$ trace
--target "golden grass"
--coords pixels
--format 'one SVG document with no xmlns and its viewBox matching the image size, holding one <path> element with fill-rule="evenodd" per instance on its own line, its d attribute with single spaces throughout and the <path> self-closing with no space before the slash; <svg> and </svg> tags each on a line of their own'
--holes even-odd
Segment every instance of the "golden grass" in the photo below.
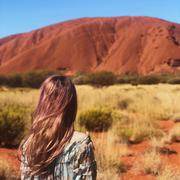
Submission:
<svg viewBox="0 0 180 180">
<path fill-rule="evenodd" d="M 165 120 L 169 118 L 174 114 L 180 112 L 180 103 L 176 103 L 180 100 L 180 91 L 175 91 L 180 85 L 170 85 L 162 84 L 160 85 L 148 85 L 150 86 L 142 85 L 137 86 L 125 85 L 116 85 L 108 87 L 102 88 L 94 88 L 90 86 L 77 86 L 78 95 L 79 103 L 79 110 L 83 109 L 87 109 L 96 106 L 106 106 L 118 109 L 122 111 L 137 113 L 150 118 L 162 120 Z"/>
<path fill-rule="evenodd" d="M 161 171 L 163 167 L 163 165 L 159 152 L 155 150 L 152 150 L 148 151 L 141 155 L 135 162 L 133 168 L 134 173 L 139 174 L 137 173 L 149 174 L 156 175 L 161 172 Z"/>
<path fill-rule="evenodd" d="M 176 103 L 180 101 L 180 91 L 175 91 L 180 85 L 170 85 L 163 84 L 159 85 L 141 85 L 137 86 L 125 85 L 117 85 L 101 88 L 96 88 L 86 85 L 76 86 L 78 95 L 78 110 L 88 109 L 97 106 L 106 106 L 118 109 L 123 111 L 130 112 L 135 112 L 142 115 L 149 116 L 154 118 L 161 119 L 169 117 L 176 113 L 180 113 L 180 103 Z M 30 105 L 35 105 L 38 99 L 39 91 L 34 89 L 17 88 L 13 89 L 0 90 L 0 102 L 18 103 L 22 103 Z M 123 100 L 127 106 L 125 109 L 121 110 L 121 104 Z"/>
<path fill-rule="evenodd" d="M 126 171 L 126 167 L 124 163 L 121 161 L 121 157 L 124 156 L 126 156 L 130 154 L 130 152 L 126 144 L 122 144 L 120 145 L 116 143 L 115 138 L 112 132 L 110 131 L 106 132 L 108 133 L 98 134 L 96 133 L 92 134 L 92 138 L 94 143 L 95 149 L 95 154 L 97 161 L 98 172 L 97 175 L 97 179 L 101 180 L 118 179 L 121 175 L 121 173 Z"/>
<path fill-rule="evenodd" d="M 165 135 L 165 134 L 161 137 L 156 138 L 158 137 L 152 137 L 150 141 L 150 144 L 153 149 L 158 150 L 159 150 L 159 149 L 164 147 L 166 143 L 167 135 Z"/>
<path fill-rule="evenodd" d="M 159 180 L 179 180 L 180 178 L 180 170 L 178 169 L 172 168 L 174 167 L 166 166 L 158 175 L 156 179 Z"/>
<path fill-rule="evenodd" d="M 175 125 L 170 131 L 167 138 L 168 140 L 168 142 L 173 142 L 179 139 L 180 139 L 180 124 L 175 124 Z"/>
<path fill-rule="evenodd" d="M 137 143 L 147 139 L 151 139 L 151 145 L 154 147 L 162 147 L 168 141 L 174 141 L 179 135 L 179 126 L 174 128 L 166 135 L 159 129 L 158 120 L 166 120 L 180 113 L 180 85 L 174 85 L 161 84 L 157 85 L 140 85 L 136 86 L 128 85 L 116 85 L 108 87 L 96 88 L 86 85 L 76 86 L 78 97 L 78 112 L 100 106 L 104 107 L 105 106 L 113 110 L 113 125 L 111 129 L 100 138 L 97 138 L 95 134 L 91 134 L 95 146 L 95 150 L 98 167 L 98 179 L 119 179 L 122 172 L 127 168 L 121 160 L 121 156 L 127 156 L 131 153 L 126 143 L 126 142 L 130 141 Z M 166 169 L 162 171 L 162 163 L 158 152 L 153 147 L 153 150 L 142 155 L 139 160 L 135 162 L 134 169 L 138 172 L 150 173 L 158 175 L 159 180 L 167 178 L 165 177 L 171 177 L 171 173 Z M 38 99 L 39 91 L 31 89 L 14 89 L 0 88 L 0 107 L 3 107 L 3 103 L 17 103 L 27 105 L 30 107 L 34 108 Z M 76 122 L 76 129 L 85 130 Z"/>
<path fill-rule="evenodd" d="M 153 137 L 150 142 L 150 145 L 151 143 L 152 147 L 157 148 L 161 148 L 165 146 L 167 144 L 169 144 L 180 140 L 180 123 L 179 125 L 178 123 L 174 125 L 173 128 L 170 129 L 168 133 L 164 133 L 163 136 L 159 137 L 160 138 Z"/>
<path fill-rule="evenodd" d="M 151 138 L 152 137 L 159 137 L 163 135 L 162 129 L 161 131 L 160 129 L 157 120 L 155 120 L 151 118 L 134 113 L 129 113 L 128 115 L 122 116 L 122 118 L 117 122 L 115 123 L 114 121 L 114 132 L 118 138 L 119 140 L 119 142 L 138 143 Z"/>
<path fill-rule="evenodd" d="M 171 118 L 174 122 L 180 122 L 180 112 L 178 113 L 174 113 Z"/>
</svg>

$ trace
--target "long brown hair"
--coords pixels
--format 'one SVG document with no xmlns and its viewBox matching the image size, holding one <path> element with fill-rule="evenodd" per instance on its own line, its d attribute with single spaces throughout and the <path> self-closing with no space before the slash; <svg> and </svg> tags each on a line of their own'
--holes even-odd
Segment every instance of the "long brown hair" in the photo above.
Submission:
<svg viewBox="0 0 180 180">
<path fill-rule="evenodd" d="M 32 126 L 28 135 L 22 142 L 19 148 L 20 152 L 26 156 L 28 164 L 30 170 L 29 174 L 31 177 L 35 175 L 47 175 L 52 173 L 55 161 L 58 155 L 62 152 L 64 147 L 70 140 L 73 134 L 74 130 L 73 123 L 75 119 L 77 111 L 77 99 L 76 90 L 74 85 L 70 79 L 64 76 L 54 75 L 46 79 L 42 84 L 40 88 L 40 95 L 38 103 L 32 117 L 33 121 Z"/>
</svg>

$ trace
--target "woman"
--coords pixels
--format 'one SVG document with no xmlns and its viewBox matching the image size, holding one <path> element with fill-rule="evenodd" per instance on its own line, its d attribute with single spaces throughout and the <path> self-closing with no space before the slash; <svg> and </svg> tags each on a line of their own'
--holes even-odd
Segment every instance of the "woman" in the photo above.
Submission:
<svg viewBox="0 0 180 180">
<path fill-rule="evenodd" d="M 62 180 L 79 180 L 83 179 L 92 180 L 96 179 L 96 162 L 94 156 L 94 147 L 89 135 L 75 131 L 74 128 L 74 121 L 76 117 L 77 109 L 77 102 L 76 89 L 71 80 L 66 77 L 57 75 L 53 75 L 46 79 L 41 86 L 39 100 L 36 108 L 33 114 L 33 121 L 32 126 L 28 135 L 22 142 L 20 146 L 21 158 L 21 180 L 28 180 L 34 179 L 38 180 L 42 179 L 55 180 L 53 179 Z"/>
</svg>

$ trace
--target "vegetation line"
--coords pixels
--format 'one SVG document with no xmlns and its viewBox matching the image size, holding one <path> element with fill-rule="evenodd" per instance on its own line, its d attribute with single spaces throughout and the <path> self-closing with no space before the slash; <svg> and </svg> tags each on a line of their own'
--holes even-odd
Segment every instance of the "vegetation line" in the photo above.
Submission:
<svg viewBox="0 0 180 180">
<path fill-rule="evenodd" d="M 144 84 L 148 84 L 146 85 L 153 84 L 165 83 L 172 84 L 180 84 L 180 75 L 178 74 L 154 74 L 141 76 L 139 75 L 117 75 L 111 72 L 103 71 L 99 72 L 89 73 L 85 73 L 79 72 L 74 75 L 71 76 L 75 84 L 82 85 L 87 84 L 98 87 L 105 86 L 109 86 L 115 84 L 129 84 L 133 85 Z M 5 75 L 1 74 L 0 75 L 0 86 L 17 87 L 22 87 L 39 88 L 42 82 L 49 76 L 53 74 L 61 74 L 63 73 L 59 71 L 47 70 L 37 70 L 39 71 L 34 71 L 23 73 L 14 73 Z"/>
</svg>

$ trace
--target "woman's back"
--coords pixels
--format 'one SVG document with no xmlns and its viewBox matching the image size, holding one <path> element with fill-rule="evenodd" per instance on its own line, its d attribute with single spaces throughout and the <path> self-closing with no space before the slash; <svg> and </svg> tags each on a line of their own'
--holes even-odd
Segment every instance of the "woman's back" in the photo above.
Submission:
<svg viewBox="0 0 180 180">
<path fill-rule="evenodd" d="M 27 161 L 26 160 L 26 155 L 22 155 L 21 172 L 21 179 L 25 180 L 30 179 L 35 179 L 37 180 L 44 179 L 71 180 L 78 180 L 85 179 L 92 180 L 96 179 L 96 163 L 94 155 L 94 148 L 93 144 L 89 135 L 75 131 L 74 131 L 73 135 L 70 141 L 65 147 L 61 154 L 56 158 L 52 173 L 50 175 L 42 176 L 35 176 L 31 178 L 28 175 L 29 170 Z"/>
<path fill-rule="evenodd" d="M 56 75 L 52 75 L 43 82 L 40 88 L 40 96 L 35 110 L 32 115 L 32 124 L 29 132 L 27 135 L 22 141 L 19 148 L 22 160 L 21 167 L 21 179 L 24 180 L 37 179 L 35 180 L 44 179 L 52 180 L 56 179 L 61 180 L 96 179 L 96 162 L 94 157 L 93 146 L 90 136 L 74 131 L 74 122 L 76 118 L 77 110 L 77 95 L 75 86 L 71 80 L 64 76 Z"/>
</svg>

